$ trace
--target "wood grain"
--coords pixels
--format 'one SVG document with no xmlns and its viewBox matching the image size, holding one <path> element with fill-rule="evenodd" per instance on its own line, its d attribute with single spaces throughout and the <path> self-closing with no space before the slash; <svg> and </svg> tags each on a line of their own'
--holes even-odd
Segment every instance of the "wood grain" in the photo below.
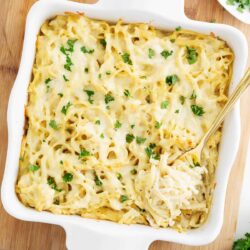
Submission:
<svg viewBox="0 0 250 250">
<path fill-rule="evenodd" d="M 1 0 L 0 17 L 0 111 L 0 137 L 1 141 L 0 148 L 0 162 L 1 166 L 0 173 L 0 180 L 2 180 L 6 154 L 7 142 L 6 112 L 9 94 L 17 73 L 21 54 L 25 23 L 25 18 L 30 7 L 36 0 Z M 242 139 L 237 159 L 232 170 L 227 192 L 225 215 L 223 228 L 217 240 L 208 246 L 200 247 L 190 247 L 158 241 L 153 243 L 149 250 L 226 250 L 231 249 L 236 226 L 242 180 L 247 150 L 247 144 L 250 132 L 250 113 L 248 109 L 250 96 L 250 91 L 248 91 L 241 100 Z M 65 234 L 62 228 L 46 224 L 25 222 L 10 217 L 4 210 L 0 202 L 0 250 L 65 250 Z M 238 28 L 244 32 L 246 37 L 250 37 L 250 26 L 241 23 L 231 16 L 214 0 L 205 1 L 201 0 L 186 0 L 186 15 L 193 19 L 208 21 L 216 20 L 216 22 L 229 24 Z M 88 0 L 89 3 L 94 1 Z"/>
</svg>

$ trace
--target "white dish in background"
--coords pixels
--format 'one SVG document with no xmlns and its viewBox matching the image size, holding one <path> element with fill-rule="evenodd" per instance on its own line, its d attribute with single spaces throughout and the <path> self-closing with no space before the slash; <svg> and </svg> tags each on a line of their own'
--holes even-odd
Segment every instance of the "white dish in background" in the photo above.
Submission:
<svg viewBox="0 0 250 250">
<path fill-rule="evenodd" d="M 235 4 L 236 5 L 231 5 L 227 4 L 227 0 L 218 0 L 219 3 L 231 14 L 236 18 L 241 21 L 247 24 L 250 24 L 250 10 L 246 9 L 245 9 L 243 13 L 239 12 L 237 9 L 237 5 Z"/>
<path fill-rule="evenodd" d="M 248 50 L 246 38 L 240 31 L 233 27 L 221 24 L 214 24 L 190 20 L 184 14 L 184 0 L 129 0 L 125 1 L 111 0 L 101 0 L 97 3 L 92 5 L 60 0 L 40 0 L 33 5 L 27 17 L 23 51 L 19 71 L 10 96 L 8 111 L 8 147 L 6 165 L 1 193 L 2 200 L 4 207 L 8 213 L 15 217 L 23 220 L 41 222 L 60 225 L 65 229 L 67 236 L 66 244 L 69 250 L 118 250 L 146 250 L 151 243 L 156 240 L 162 240 L 191 245 L 202 245 L 207 244 L 214 240 L 220 232 L 223 222 L 225 196 L 229 174 L 238 149 L 240 138 L 240 116 L 238 103 L 225 121 L 216 176 L 217 183 L 210 215 L 206 223 L 202 227 L 181 234 L 171 229 L 156 229 L 148 226 L 136 225 L 121 225 L 116 223 L 82 218 L 78 216 L 56 215 L 45 211 L 41 212 L 25 207 L 18 199 L 15 192 L 15 186 L 17 177 L 20 147 L 23 134 L 24 118 L 24 109 L 27 99 L 27 88 L 29 84 L 35 53 L 36 36 L 39 32 L 40 28 L 44 21 L 54 16 L 66 12 L 83 12 L 91 18 L 101 19 L 109 21 L 117 21 L 120 17 L 126 22 L 148 22 L 161 29 L 172 30 L 179 26 L 188 29 L 207 34 L 212 32 L 226 41 L 233 50 L 235 55 L 234 72 L 230 92 L 234 89 L 244 72 L 247 60 Z"/>
</svg>

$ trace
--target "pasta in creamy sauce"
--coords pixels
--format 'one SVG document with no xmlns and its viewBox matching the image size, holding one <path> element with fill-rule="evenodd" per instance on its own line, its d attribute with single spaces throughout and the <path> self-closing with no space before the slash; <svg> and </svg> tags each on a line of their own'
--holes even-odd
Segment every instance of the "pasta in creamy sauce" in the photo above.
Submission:
<svg viewBox="0 0 250 250">
<path fill-rule="evenodd" d="M 170 227 L 180 231 L 198 227 L 204 223 L 209 213 L 215 182 L 214 178 L 218 159 L 218 147 L 221 137 L 221 128 L 210 138 L 203 152 L 204 162 L 200 163 L 191 158 L 186 160 L 177 160 L 172 166 L 168 165 L 168 161 L 175 158 L 183 152 L 196 146 L 211 124 L 227 100 L 227 92 L 231 79 L 234 55 L 226 43 L 213 34 L 206 35 L 178 28 L 174 31 L 165 32 L 156 29 L 147 24 L 123 24 L 121 20 L 115 24 L 90 19 L 80 14 L 72 14 L 68 13 L 54 18 L 44 23 L 38 36 L 36 54 L 32 78 L 28 90 L 29 96 L 26 108 L 26 125 L 21 148 L 19 173 L 16 188 L 17 195 L 23 203 L 40 211 L 46 210 L 57 214 L 78 215 L 88 218 L 108 220 L 120 223 L 131 224 L 136 223 L 165 228 Z"/>
</svg>

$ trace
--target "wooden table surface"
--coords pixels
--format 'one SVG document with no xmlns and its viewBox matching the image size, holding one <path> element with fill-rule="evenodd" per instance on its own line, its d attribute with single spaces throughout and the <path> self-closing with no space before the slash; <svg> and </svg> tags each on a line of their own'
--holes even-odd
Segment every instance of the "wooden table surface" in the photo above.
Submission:
<svg viewBox="0 0 250 250">
<path fill-rule="evenodd" d="M 0 0 L 1 5 L 0 12 L 0 112 L 0 138 L 1 142 L 0 147 L 0 182 L 2 179 L 5 163 L 7 143 L 6 113 L 8 100 L 11 89 L 17 73 L 21 54 L 26 15 L 30 7 L 36 0 Z M 223 228 L 217 240 L 208 246 L 200 247 L 191 247 L 163 242 L 155 242 L 151 245 L 150 250 L 188 250 L 192 249 L 209 250 L 226 250 L 231 249 L 237 221 L 240 193 L 242 183 L 243 171 L 246 159 L 247 147 L 250 131 L 250 113 L 248 108 L 250 96 L 250 90 L 244 96 L 241 101 L 242 133 L 241 144 L 237 158 L 232 171 L 227 191 L 225 215 Z M 63 229 L 57 226 L 45 224 L 25 222 L 14 219 L 5 212 L 0 201 L 0 250 L 65 250 L 65 234 Z M 245 25 L 228 14 L 217 2 L 217 0 L 186 0 L 186 5 L 185 7 L 187 16 L 193 19 L 208 21 L 214 20 L 220 23 L 224 23 L 235 26 L 244 32 L 250 43 L 250 25 Z"/>
</svg>

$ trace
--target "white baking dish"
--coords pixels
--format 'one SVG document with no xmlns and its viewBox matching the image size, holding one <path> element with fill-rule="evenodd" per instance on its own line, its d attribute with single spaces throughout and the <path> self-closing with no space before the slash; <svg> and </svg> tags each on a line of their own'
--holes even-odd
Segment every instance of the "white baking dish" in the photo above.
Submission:
<svg viewBox="0 0 250 250">
<path fill-rule="evenodd" d="M 226 25 L 200 22 L 191 20 L 184 16 L 184 0 L 113 0 L 103 0 L 93 5 L 83 4 L 62 0 L 40 0 L 34 4 L 29 13 L 27 19 L 23 53 L 18 74 L 10 96 L 8 111 L 8 148 L 5 172 L 2 187 L 2 202 L 7 212 L 13 216 L 22 220 L 43 222 L 60 225 L 65 229 L 67 236 L 67 247 L 71 250 L 78 250 L 82 249 L 91 250 L 145 250 L 154 240 L 162 240 L 192 245 L 202 245 L 207 244 L 214 240 L 219 233 L 223 223 L 224 205 L 227 184 L 230 171 L 237 152 L 240 138 L 240 122 L 239 105 L 236 106 L 225 122 L 222 142 L 220 148 L 219 164 L 216 177 L 217 181 L 211 213 L 207 221 L 201 228 L 189 231 L 181 234 L 171 229 L 155 229 L 147 226 L 137 225 L 122 225 L 106 221 L 99 221 L 73 216 L 56 215 L 46 212 L 38 212 L 33 209 L 25 207 L 18 199 L 15 192 L 15 186 L 18 170 L 19 155 L 24 123 L 24 109 L 27 99 L 27 89 L 30 79 L 35 53 L 35 42 L 42 23 L 46 20 L 58 14 L 62 14 L 66 11 L 75 12 L 84 12 L 89 17 L 111 21 L 115 21 L 121 18 L 127 22 L 149 22 L 158 28 L 171 30 L 178 26 L 204 33 L 212 32 L 228 42 L 235 54 L 235 58 L 233 80 L 230 91 L 234 88 L 242 75 L 246 65 L 248 52 L 246 39 L 241 32 L 234 28 Z"/>
</svg>

